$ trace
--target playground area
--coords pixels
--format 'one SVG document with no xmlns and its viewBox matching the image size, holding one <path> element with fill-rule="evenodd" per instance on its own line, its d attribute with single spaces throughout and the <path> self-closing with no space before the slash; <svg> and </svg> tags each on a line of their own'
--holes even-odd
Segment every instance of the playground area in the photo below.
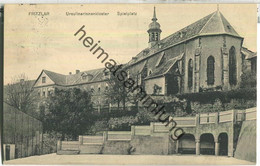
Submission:
<svg viewBox="0 0 260 166">
<path fill-rule="evenodd" d="M 126 164 L 131 165 L 141 164 L 150 165 L 182 165 L 186 164 L 197 165 L 197 164 L 202 165 L 206 164 L 209 165 L 251 165 L 256 163 L 243 160 L 241 160 L 231 157 L 223 156 L 201 155 L 100 155 L 60 155 L 54 154 L 50 154 L 38 156 L 30 156 L 30 157 L 5 161 L 4 164 L 8 164 L 13 165 L 17 164 L 22 165 L 32 164 L 36 165 L 40 164 L 49 165 L 73 164 L 88 164 L 93 165 L 99 164 L 115 165 L 113 164 L 124 165 Z"/>
</svg>

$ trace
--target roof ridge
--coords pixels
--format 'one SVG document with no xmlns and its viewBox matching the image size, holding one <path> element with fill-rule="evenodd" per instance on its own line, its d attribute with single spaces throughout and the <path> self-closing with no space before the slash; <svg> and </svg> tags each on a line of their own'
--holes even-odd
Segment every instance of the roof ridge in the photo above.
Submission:
<svg viewBox="0 0 260 166">
<path fill-rule="evenodd" d="M 52 73 L 61 75 L 66 76 L 66 75 L 59 73 L 54 72 L 49 70 L 43 69 L 43 71 L 51 72 Z"/>
<path fill-rule="evenodd" d="M 210 14 L 212 15 L 207 21 L 201 29 L 198 34 L 200 34 L 204 29 L 209 22 L 217 12 L 217 11 L 213 13 Z"/>
<path fill-rule="evenodd" d="M 225 23 L 223 22 L 226 22 L 226 25 L 227 23 L 230 28 L 230 30 L 231 30 L 234 32 L 230 32 L 226 31 L 226 28 L 224 32 L 226 33 L 240 37 L 241 37 L 235 29 L 230 23 L 224 16 L 221 12 L 220 14 L 221 18 L 224 28 L 225 28 Z"/>
<path fill-rule="evenodd" d="M 186 26 L 177 31 L 176 31 L 170 35 L 166 37 L 159 41 L 161 41 L 167 39 L 167 38 L 172 36 L 177 33 L 183 30 L 188 27 L 197 23 L 209 16 L 214 14 L 215 12 L 212 13 L 205 16 L 190 24 L 189 24 Z M 212 16 L 211 16 L 209 20 L 210 20 Z"/>
<path fill-rule="evenodd" d="M 222 22 L 222 26 L 224 33 L 225 31 L 225 29 L 223 20 L 221 15 L 223 14 L 220 12 L 219 11 L 221 22 Z"/>
</svg>

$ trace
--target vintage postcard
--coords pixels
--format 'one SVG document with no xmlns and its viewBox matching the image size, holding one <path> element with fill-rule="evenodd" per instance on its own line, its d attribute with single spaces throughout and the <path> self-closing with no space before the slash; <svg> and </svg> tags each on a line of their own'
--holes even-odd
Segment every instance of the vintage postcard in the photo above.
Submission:
<svg viewBox="0 0 260 166">
<path fill-rule="evenodd" d="M 256 164 L 256 84 L 257 54 L 256 50 L 257 28 L 257 4 L 88 4 L 67 4 L 59 5 L 13 4 L 4 6 L 2 14 L 4 30 L 4 82 L 2 156 L 3 164 L 56 164 L 94 164 L 124 165 L 128 164 L 151 165 L 231 165 L 245 165 Z"/>
</svg>

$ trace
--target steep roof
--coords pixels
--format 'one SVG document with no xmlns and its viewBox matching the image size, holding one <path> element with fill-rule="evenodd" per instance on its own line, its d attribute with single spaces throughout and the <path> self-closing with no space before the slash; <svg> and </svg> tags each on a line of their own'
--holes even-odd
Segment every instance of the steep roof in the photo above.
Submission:
<svg viewBox="0 0 260 166">
<path fill-rule="evenodd" d="M 104 68 L 99 68 L 101 69 L 95 69 L 87 71 L 80 72 L 76 74 L 65 75 L 57 73 L 48 70 L 44 70 L 41 72 L 43 72 L 57 85 L 67 86 L 70 85 L 74 85 L 87 83 L 101 81 L 105 79 L 103 74 Z M 82 77 L 83 73 L 85 75 L 91 75 L 91 79 L 87 79 L 83 80 Z"/>
<path fill-rule="evenodd" d="M 45 72 L 47 76 L 54 82 L 59 85 L 66 85 L 66 75 L 61 74 L 46 70 L 43 70 L 44 74 Z"/>
<path fill-rule="evenodd" d="M 221 12 L 217 11 L 213 13 L 212 13 L 193 23 L 180 30 L 165 38 L 159 41 L 158 44 L 150 48 L 147 48 L 143 50 L 138 54 L 137 53 L 136 58 L 132 59 L 127 65 L 131 65 L 143 60 L 153 55 L 157 52 L 161 51 L 164 49 L 175 45 L 199 36 L 212 35 L 225 34 L 237 37 L 242 38 L 235 30 L 226 19 Z"/>
<path fill-rule="evenodd" d="M 68 75 L 67 77 L 67 81 L 68 83 L 66 84 L 73 85 L 86 83 L 100 81 L 104 80 L 104 76 L 103 74 L 104 68 L 99 68 L 101 69 L 95 69 L 87 71 L 79 72 L 78 74 Z M 86 75 L 90 75 L 93 77 L 89 80 L 83 80 L 81 76 L 82 76 L 82 74 Z"/>
<path fill-rule="evenodd" d="M 245 59 L 249 60 L 256 57 L 257 55 L 257 53 L 255 52 L 253 52 L 244 47 L 241 48 L 241 53 L 245 55 Z"/>
<path fill-rule="evenodd" d="M 177 61 L 181 60 L 183 57 L 184 53 L 182 53 L 182 54 L 176 57 L 169 59 L 165 64 L 160 66 L 156 68 L 154 72 L 144 79 L 149 79 L 165 75 L 166 74 L 167 74 Z"/>
</svg>

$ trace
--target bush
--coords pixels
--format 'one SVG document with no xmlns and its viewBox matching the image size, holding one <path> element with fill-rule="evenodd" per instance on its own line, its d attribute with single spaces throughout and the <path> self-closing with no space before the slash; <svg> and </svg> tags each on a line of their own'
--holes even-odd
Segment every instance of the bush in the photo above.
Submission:
<svg viewBox="0 0 260 166">
<path fill-rule="evenodd" d="M 137 114 L 137 110 L 135 109 L 131 109 L 130 111 L 116 110 L 112 110 L 109 112 L 108 110 L 106 111 L 101 110 L 101 111 L 102 116 L 99 115 L 101 114 L 97 114 L 97 118 L 100 120 L 110 120 L 108 119 L 113 118 L 127 116 L 135 116 Z"/>
<path fill-rule="evenodd" d="M 256 73 L 249 71 L 245 73 L 244 72 L 241 76 L 241 79 L 240 88 L 255 88 L 256 86 Z"/>
<path fill-rule="evenodd" d="M 212 104 L 218 99 L 223 103 L 228 103 L 233 99 L 255 100 L 256 100 L 256 88 L 247 88 L 249 89 L 241 88 L 243 89 L 238 89 L 227 91 L 222 91 L 204 92 L 197 93 L 181 94 L 176 96 L 181 99 L 181 100 L 186 99 L 187 101 L 203 103 L 208 104 Z"/>
<path fill-rule="evenodd" d="M 135 124 L 138 121 L 136 117 L 132 116 L 122 116 L 124 117 L 114 118 L 110 118 L 109 122 L 108 120 L 108 125 L 110 130 L 119 131 L 130 131 L 131 129 L 131 125 Z"/>
<path fill-rule="evenodd" d="M 89 134 L 94 135 L 98 133 L 103 131 L 107 131 L 109 129 L 108 122 L 105 120 L 100 120 L 102 121 L 97 121 L 92 125 L 90 129 Z"/>
<path fill-rule="evenodd" d="M 217 99 L 213 104 L 202 104 L 198 102 L 192 102 L 191 105 L 192 110 L 192 114 L 189 114 L 189 116 L 192 116 L 196 114 L 197 113 L 205 113 L 214 112 L 218 112 L 235 109 L 245 109 L 249 108 L 256 107 L 256 102 L 253 100 L 234 99 L 233 99 L 228 103 L 222 103 L 221 100 Z"/>
<path fill-rule="evenodd" d="M 139 109 L 139 111 L 136 115 L 137 120 L 136 124 L 139 125 L 149 125 L 151 121 L 152 122 L 155 122 L 156 120 L 154 113 L 153 113 L 146 109 L 142 108 L 143 109 Z"/>
</svg>

